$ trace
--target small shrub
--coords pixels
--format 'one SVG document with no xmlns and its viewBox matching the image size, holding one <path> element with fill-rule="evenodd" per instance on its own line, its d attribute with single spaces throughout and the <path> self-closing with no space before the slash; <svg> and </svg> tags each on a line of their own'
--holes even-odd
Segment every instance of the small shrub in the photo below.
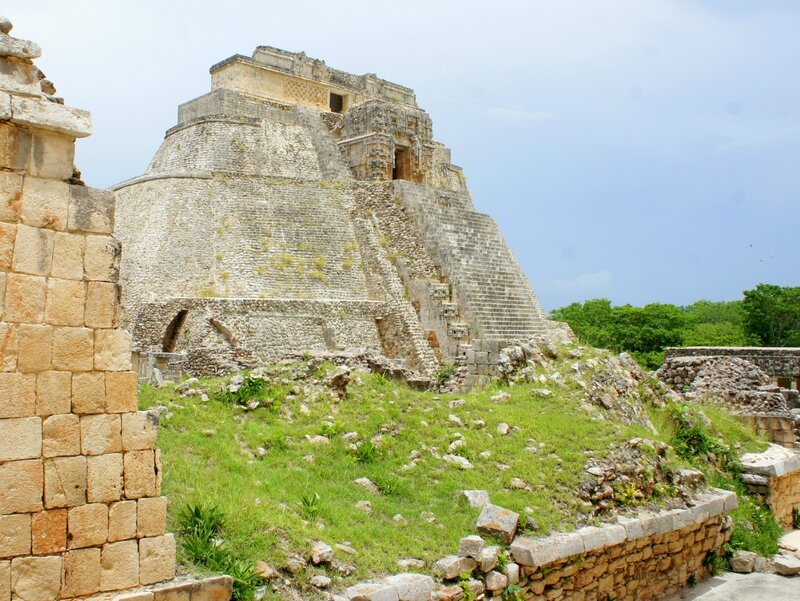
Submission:
<svg viewBox="0 0 800 601">
<path fill-rule="evenodd" d="M 375 482 L 382 494 L 389 496 L 396 496 L 402 493 L 402 483 L 398 480 L 394 478 L 376 478 Z"/>
<path fill-rule="evenodd" d="M 436 381 L 438 386 L 444 385 L 447 381 L 451 379 L 454 374 L 456 370 L 456 366 L 453 364 L 448 364 L 441 367 L 436 374 Z"/>
<path fill-rule="evenodd" d="M 375 444 L 368 440 L 357 446 L 353 453 L 354 458 L 358 464 L 371 464 L 375 462 L 378 457 L 379 452 Z"/>
<path fill-rule="evenodd" d="M 215 506 L 193 505 L 188 505 L 178 514 L 178 526 L 181 533 L 187 535 L 195 535 L 202 538 L 210 539 L 220 534 L 225 524 L 225 518 L 221 511 Z"/>
<path fill-rule="evenodd" d="M 319 494 L 315 492 L 308 495 L 302 495 L 299 504 L 302 513 L 308 518 L 312 520 L 316 519 L 319 515 L 321 511 L 321 498 Z"/>
<path fill-rule="evenodd" d="M 796 529 L 800 529 L 800 508 L 794 508 L 792 511 L 792 520 L 793 528 Z"/>
<path fill-rule="evenodd" d="M 264 398 L 268 382 L 262 378 L 257 378 L 246 376 L 242 383 L 236 391 L 231 391 L 226 387 L 216 394 L 216 399 L 222 403 L 231 404 L 244 405 L 250 400 L 255 399 Z"/>
<path fill-rule="evenodd" d="M 502 592 L 501 597 L 502 601 L 524 601 L 524 597 L 522 589 L 519 585 L 513 584 L 509 584 Z"/>
</svg>

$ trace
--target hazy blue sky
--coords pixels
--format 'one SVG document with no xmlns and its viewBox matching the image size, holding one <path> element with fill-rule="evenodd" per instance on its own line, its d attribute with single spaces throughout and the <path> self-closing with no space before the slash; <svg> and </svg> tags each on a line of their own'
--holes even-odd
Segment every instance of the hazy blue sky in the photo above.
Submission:
<svg viewBox="0 0 800 601">
<path fill-rule="evenodd" d="M 323 59 L 331 66 L 359 74 L 369 72 L 416 89 L 418 103 L 433 117 L 435 137 L 452 148 L 454 162 L 464 167 L 477 208 L 495 217 L 547 310 L 578 300 L 605 296 L 617 303 L 671 302 L 684 305 L 698 299 L 729 300 L 761 282 L 800 286 L 800 2 L 760 0 L 680 1 L 676 0 L 364 1 L 178 1 L 6 0 L 1 8 L 16 26 L 12 34 L 37 41 L 44 50 L 38 63 L 70 105 L 88 109 L 94 114 L 95 135 L 78 143 L 78 163 L 88 184 L 103 187 L 142 173 L 169 127 L 175 124 L 177 105 L 209 91 L 209 66 L 233 54 L 251 54 L 256 45 L 272 45 Z"/>
</svg>

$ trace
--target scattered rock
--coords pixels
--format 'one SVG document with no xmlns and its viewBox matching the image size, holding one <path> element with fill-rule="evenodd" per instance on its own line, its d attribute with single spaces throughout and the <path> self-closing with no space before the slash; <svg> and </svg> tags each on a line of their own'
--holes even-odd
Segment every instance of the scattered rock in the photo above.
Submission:
<svg viewBox="0 0 800 601">
<path fill-rule="evenodd" d="M 442 459 L 446 462 L 457 466 L 461 469 L 467 470 L 474 468 L 470 461 L 463 457 L 458 455 L 450 454 L 445 454 Z"/>
<path fill-rule="evenodd" d="M 7 35 L 9 34 L 13 27 L 13 26 L 9 19 L 3 16 L 0 16 L 0 33 Z"/>
<path fill-rule="evenodd" d="M 532 531 L 538 531 L 539 527 L 538 523 L 534 518 L 534 517 L 530 515 L 526 515 L 526 519 L 525 524 L 527 530 Z"/>
<path fill-rule="evenodd" d="M 385 581 L 396 588 L 399 599 L 405 601 L 430 601 L 434 585 L 434 579 L 426 575 L 411 573 L 405 573 L 387 577 Z"/>
<path fill-rule="evenodd" d="M 319 435 L 311 436 L 306 434 L 306 438 L 310 444 L 317 445 L 326 445 L 330 444 L 330 440 L 327 437 Z"/>
<path fill-rule="evenodd" d="M 476 527 L 479 533 L 489 536 L 493 536 L 499 538 L 506 543 L 511 543 L 516 532 L 519 516 L 518 514 L 510 510 L 491 504 L 487 504 L 482 510 L 477 520 Z"/>
<path fill-rule="evenodd" d="M 508 400 L 512 397 L 507 391 L 501 391 L 493 395 L 489 399 L 495 402 L 503 402 Z"/>
<path fill-rule="evenodd" d="M 761 556 L 756 556 L 753 571 L 761 573 L 766 573 L 771 572 L 771 564 L 770 560 L 765 557 Z"/>
<path fill-rule="evenodd" d="M 535 388 L 531 390 L 531 395 L 535 397 L 543 397 L 543 398 L 551 396 L 553 394 L 551 390 L 544 388 Z"/>
<path fill-rule="evenodd" d="M 314 541 L 311 550 L 311 560 L 314 565 L 318 565 L 331 562 L 333 558 L 333 549 L 327 544 L 321 541 Z"/>
<path fill-rule="evenodd" d="M 496 430 L 498 434 L 502 436 L 507 436 L 510 431 L 510 425 L 504 422 L 502 422 L 497 425 Z"/>
<path fill-rule="evenodd" d="M 455 399 L 450 401 L 447 405 L 451 408 L 455 408 L 464 406 L 466 404 L 466 400 L 462 398 L 458 398 L 460 399 Z"/>
<path fill-rule="evenodd" d="M 462 491 L 462 497 L 466 500 L 470 507 L 480 509 L 490 502 L 489 495 L 486 490 L 466 490 Z"/>
<path fill-rule="evenodd" d="M 736 550 L 730 560 L 731 570 L 737 573 L 749 573 L 753 572 L 757 555 L 756 553 L 742 550 Z"/>
<path fill-rule="evenodd" d="M 332 581 L 331 578 L 322 574 L 316 574 L 310 578 L 309 583 L 316 588 L 321 589 L 328 589 L 331 585 Z"/>
<path fill-rule="evenodd" d="M 295 554 L 291 554 L 287 559 L 287 563 L 286 567 L 287 571 L 294 575 L 300 572 L 306 568 L 307 564 L 306 560 L 302 556 Z"/>
<path fill-rule="evenodd" d="M 785 576 L 793 576 L 800 573 L 800 559 L 788 554 L 780 554 L 774 556 L 772 559 L 773 568 L 776 573 Z"/>
<path fill-rule="evenodd" d="M 481 558 L 481 554 L 486 544 L 484 540 L 479 536 L 475 535 L 471 535 L 463 538 L 460 540 L 458 554 L 459 557 L 468 557 L 479 561 Z"/>
<path fill-rule="evenodd" d="M 360 500 L 355 503 L 355 507 L 364 511 L 365 513 L 370 514 L 372 513 L 373 509 L 371 502 L 364 500 Z"/>
<path fill-rule="evenodd" d="M 448 421 L 449 421 L 460 426 L 463 426 L 463 422 L 458 416 L 451 414 L 449 415 L 448 416 Z"/>
<path fill-rule="evenodd" d="M 510 484 L 511 488 L 522 490 L 530 490 L 531 486 L 519 477 L 515 477 L 511 479 Z"/>
<path fill-rule="evenodd" d="M 377 485 L 372 482 L 372 481 L 365 477 L 361 477 L 354 480 L 353 482 L 365 488 L 370 492 L 378 495 L 380 491 Z"/>
<path fill-rule="evenodd" d="M 461 587 L 457 585 L 451 585 L 453 586 L 444 587 L 438 591 L 438 597 L 439 601 L 460 601 L 463 597 L 464 593 Z"/>
<path fill-rule="evenodd" d="M 405 571 L 418 570 L 422 570 L 425 566 L 425 561 L 415 558 L 401 558 L 397 563 L 401 570 Z"/>
<path fill-rule="evenodd" d="M 356 555 L 357 551 L 353 547 L 348 544 L 344 543 L 339 543 L 334 546 L 339 550 L 350 555 Z"/>
<path fill-rule="evenodd" d="M 471 558 L 465 557 L 460 557 L 456 555 L 450 555 L 439 560 L 433 565 L 432 570 L 435 574 L 446 580 L 457 578 L 462 572 L 474 570 L 477 566 L 477 562 Z"/>
<path fill-rule="evenodd" d="M 436 519 L 435 515 L 431 512 L 427 511 L 424 511 L 420 513 L 420 518 L 424 520 L 425 522 L 429 523 L 433 523 Z"/>
<path fill-rule="evenodd" d="M 265 580 L 269 580 L 274 579 L 279 577 L 279 573 L 271 566 L 267 563 L 263 561 L 258 561 L 255 565 L 255 571 L 257 576 Z"/>
</svg>

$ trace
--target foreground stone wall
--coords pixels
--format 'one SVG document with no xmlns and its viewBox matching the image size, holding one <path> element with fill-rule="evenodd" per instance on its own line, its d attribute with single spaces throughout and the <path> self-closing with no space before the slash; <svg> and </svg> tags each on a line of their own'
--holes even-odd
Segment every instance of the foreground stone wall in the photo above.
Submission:
<svg viewBox="0 0 800 601">
<path fill-rule="evenodd" d="M 793 526 L 793 511 L 800 511 L 800 454 L 774 445 L 765 452 L 757 454 L 748 454 L 742 457 L 743 477 L 751 491 L 759 495 L 767 503 L 779 522 L 786 526 Z"/>
<path fill-rule="evenodd" d="M 154 448 L 157 418 L 137 410 L 137 376 L 131 369 L 130 336 L 117 327 L 119 245 L 111 235 L 114 221 L 113 195 L 73 184 L 74 140 L 90 134 L 90 114 L 63 106 L 60 100 L 43 93 L 39 73 L 31 61 L 40 55 L 38 45 L 6 35 L 11 25 L 0 17 L 0 207 L 0 342 L 0 600 L 45 601 L 70 598 L 167 581 L 175 575 L 175 540 L 165 532 L 166 498 L 160 496 L 161 474 L 159 454 Z"/>
<path fill-rule="evenodd" d="M 714 558 L 722 553 L 722 547 L 730 539 L 732 523 L 726 514 L 737 506 L 736 495 L 731 492 L 718 491 L 699 499 L 695 507 L 624 520 L 617 524 L 599 528 L 588 527 L 571 534 L 558 534 L 542 539 L 517 537 L 511 548 L 514 559 L 521 567 L 521 584 L 526 599 L 533 601 L 586 601 L 659 599 L 709 575 Z"/>
<path fill-rule="evenodd" d="M 738 347 L 673 347 L 665 349 L 666 358 L 694 356 L 726 356 L 742 358 L 756 365 L 773 377 L 790 378 L 800 379 L 800 348 Z"/>
</svg>

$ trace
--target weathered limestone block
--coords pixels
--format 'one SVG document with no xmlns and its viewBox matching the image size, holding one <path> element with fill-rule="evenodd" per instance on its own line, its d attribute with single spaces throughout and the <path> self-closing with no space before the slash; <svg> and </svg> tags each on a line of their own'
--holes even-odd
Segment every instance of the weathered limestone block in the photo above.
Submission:
<svg viewBox="0 0 800 601">
<path fill-rule="evenodd" d="M 399 601 L 399 595 L 396 587 L 388 583 L 359 583 L 346 589 L 346 597 L 351 601 Z"/>
<path fill-rule="evenodd" d="M 0 372 L 6 372 L 16 370 L 18 348 L 18 328 L 17 324 L 0 323 Z M 5 274 L 0 274 L 0 293 L 4 293 L 5 283 Z M 0 417 L 2 417 L 2 409 L 0 409 Z M 2 305 L 0 305 L 0 314 L 2 311 Z"/>
<path fill-rule="evenodd" d="M 51 252 L 52 250 L 52 233 L 48 230 L 65 230 L 67 225 L 69 190 L 69 185 L 65 182 L 28 176 L 24 178 L 21 203 L 21 218 L 23 223 L 34 228 L 44 228 L 43 232 L 51 233 Z"/>
<path fill-rule="evenodd" d="M 71 373 L 60 371 L 49 371 L 38 374 L 36 378 L 35 402 L 37 415 L 44 416 L 68 413 L 71 407 Z"/>
<path fill-rule="evenodd" d="M 536 539 L 525 537 L 517 537 L 511 547 L 511 553 L 516 563 L 525 566 L 537 566 L 544 565 L 560 558 L 579 554 L 584 552 L 583 539 L 579 533 L 560 533 L 544 538 Z"/>
<path fill-rule="evenodd" d="M 99 234 L 112 234 L 114 227 L 115 201 L 113 192 L 84 186 L 70 186 L 69 216 L 68 226 L 70 230 Z"/>
<path fill-rule="evenodd" d="M 108 282 L 99 282 L 93 281 L 88 283 L 85 310 L 85 326 L 95 328 L 111 328 L 118 326 L 118 304 L 119 290 L 116 284 Z"/>
<path fill-rule="evenodd" d="M 0 404 L 0 418 L 28 417 L 35 413 L 36 400 L 35 391 L 36 376 L 32 374 L 24 374 L 12 372 L 1 372 L 0 377 L 0 398 L 4 399 Z"/>
<path fill-rule="evenodd" d="M 67 517 L 68 513 L 66 509 L 52 509 L 33 514 L 31 527 L 32 549 L 33 554 L 38 555 L 61 553 L 66 550 L 67 534 Z"/>
<path fill-rule="evenodd" d="M 103 412 L 105 405 L 105 374 L 102 372 L 87 372 L 77 374 L 72 377 L 72 412 L 79 414 L 98 414 Z"/>
<path fill-rule="evenodd" d="M 16 38 L 6 35 L 0 36 L 0 57 L 11 57 L 25 59 L 35 59 L 41 57 L 41 49 L 38 44 L 31 41 Z"/>
<path fill-rule="evenodd" d="M 51 278 L 48 281 L 46 302 L 44 319 L 46 323 L 65 326 L 84 326 L 85 287 L 84 282 Z"/>
<path fill-rule="evenodd" d="M 38 71 L 30 60 L 26 59 L 18 59 L 7 57 L 0 68 L 0 89 L 12 93 L 26 95 L 41 95 L 41 88 L 38 77 Z M 9 100 L 9 113 L 10 111 L 10 98 Z"/>
<path fill-rule="evenodd" d="M 75 456 L 73 457 L 61 457 L 44 460 L 44 497 L 45 507 L 52 508 L 73 507 L 86 503 L 87 471 L 87 459 L 83 456 Z"/>
<path fill-rule="evenodd" d="M 109 413 L 122 413 L 135 412 L 137 408 L 138 375 L 132 371 L 110 371 L 105 373 L 106 402 L 105 407 L 105 411 Z M 128 435 L 132 434 L 129 430 Z"/>
<path fill-rule="evenodd" d="M 2 436 L 0 436 L 0 462 L 39 458 L 42 454 L 42 422 L 40 417 L 29 417 L 16 419 L 6 419 L 1 421 L 2 431 Z"/>
<path fill-rule="evenodd" d="M 116 282 L 118 278 L 121 249 L 119 242 L 112 236 L 86 235 L 84 262 L 84 274 L 86 279 L 110 282 Z"/>
<path fill-rule="evenodd" d="M 153 411 L 143 412 L 127 413 L 122 415 L 122 443 L 124 451 L 145 450 L 154 448 L 156 439 L 159 420 L 157 412 Z"/>
<path fill-rule="evenodd" d="M 432 570 L 435 574 L 446 580 L 457 578 L 462 572 L 474 570 L 477 566 L 477 562 L 471 558 L 465 557 L 460 557 L 456 555 L 451 555 L 440 559 L 433 565 Z"/>
<path fill-rule="evenodd" d="M 58 599 L 61 583 L 62 559 L 58 555 L 48 557 L 27 557 L 14 559 L 11 563 L 11 587 L 13 599 L 21 601 L 54 601 Z"/>
<path fill-rule="evenodd" d="M 517 513 L 495 505 L 487 504 L 483 508 L 477 520 L 476 527 L 479 533 L 491 536 L 496 536 L 508 544 L 512 541 L 516 532 L 519 516 Z"/>
<path fill-rule="evenodd" d="M 166 531 L 166 521 L 168 501 L 166 497 L 139 498 L 137 505 L 137 537 L 141 538 L 162 536 Z"/>
<path fill-rule="evenodd" d="M 426 575 L 411 573 L 404 573 L 387 577 L 385 581 L 397 589 L 399 601 L 429 601 L 434 587 L 434 581 L 432 577 Z"/>
<path fill-rule="evenodd" d="M 56 232 L 54 236 L 53 251 L 53 257 L 51 269 L 51 276 L 60 278 L 79 281 L 83 279 L 83 274 L 85 236 L 78 234 L 60 232 Z M 86 325 L 90 327 L 96 327 L 88 323 Z M 89 289 L 91 292 L 91 285 Z"/>
<path fill-rule="evenodd" d="M 87 111 L 58 104 L 39 98 L 11 96 L 12 123 L 58 132 L 77 138 L 85 137 L 91 134 L 91 117 Z"/>
<path fill-rule="evenodd" d="M 480 561 L 482 552 L 486 544 L 484 540 L 480 537 L 475 535 L 471 535 L 461 539 L 459 543 L 459 548 L 458 555 L 461 557 L 468 557 Z"/>
<path fill-rule="evenodd" d="M 17 229 L 15 225 L 0 223 L 0 269 L 7 271 L 11 269 Z"/>
<path fill-rule="evenodd" d="M 39 323 L 43 320 L 46 289 L 46 282 L 44 277 L 30 275 L 18 273 L 8 273 L 6 277 L 6 289 L 3 319 L 8 322 L 31 323 Z"/>
<path fill-rule="evenodd" d="M 27 555 L 31 553 L 31 518 L 30 514 L 18 514 L 12 515 L 0 516 L 0 558 L 8 558 L 16 556 Z"/>
<path fill-rule="evenodd" d="M 71 138 L 39 131 L 33 137 L 29 174 L 35 177 L 56 180 L 67 180 L 72 176 L 75 150 L 75 144 Z M 60 227 L 54 229 L 64 229 Z M 67 223 L 63 221 L 62 225 Z"/>
<path fill-rule="evenodd" d="M 0 601 L 10 601 L 11 597 L 11 561 L 0 561 Z"/>
<path fill-rule="evenodd" d="M 176 565 L 175 561 L 176 543 L 173 535 L 169 534 L 158 537 L 139 539 L 139 582 L 144 585 L 165 581 L 174 577 Z"/>
<path fill-rule="evenodd" d="M 136 538 L 137 529 L 137 501 L 120 501 L 110 505 L 109 512 L 109 529 L 108 538 L 109 542 L 112 542 Z"/>
<path fill-rule="evenodd" d="M 28 324 L 20 324 L 17 330 L 17 334 L 19 342 L 17 365 L 19 371 L 27 373 L 35 373 L 49 370 L 51 365 L 51 358 L 53 329 L 50 325 Z"/>
<path fill-rule="evenodd" d="M 0 122 L 0 164 L 13 171 L 23 171 L 28 168 L 32 141 L 32 136 L 28 131 L 7 122 Z M 3 200 L 2 206 L 4 210 L 0 210 L 3 221 L 16 222 L 19 215 L 19 204 L 21 196 L 23 176 L 10 173 L 1 180 L 0 189 L 4 193 L 0 196 Z"/>
<path fill-rule="evenodd" d="M 68 520 L 68 548 L 73 549 L 101 545 L 107 541 L 108 533 L 108 506 L 103 503 L 90 503 L 69 509 Z"/>
<path fill-rule="evenodd" d="M 124 452 L 124 486 L 125 496 L 129 499 L 137 499 L 143 497 L 157 497 L 160 491 L 158 474 L 159 468 L 156 462 L 156 453 L 151 450 Z"/>
<path fill-rule="evenodd" d="M 90 595 L 100 591 L 101 561 L 101 550 L 97 548 L 69 550 L 64 556 L 64 585 L 61 596 L 71 596 Z"/>
<path fill-rule="evenodd" d="M 129 333 L 124 330 L 103 329 L 95 331 L 95 369 L 103 371 L 130 371 L 131 367 L 131 338 Z"/>
<path fill-rule="evenodd" d="M 123 487 L 123 457 L 121 452 L 87 457 L 87 498 L 90 503 L 108 503 L 121 500 Z"/>
<path fill-rule="evenodd" d="M 52 415 L 42 422 L 42 453 L 44 457 L 54 457 L 80 455 L 80 421 L 78 415 L 68 414 Z"/>
<path fill-rule="evenodd" d="M 21 201 L 23 177 L 17 174 L 3 171 L 0 171 L 0 221 L 15 223 L 18 221 Z M 0 123 L 0 153 L 6 151 L 3 134 L 5 129 Z"/>
<path fill-rule="evenodd" d="M 4 491 L 0 498 L 0 514 L 36 512 L 42 510 L 42 491 L 43 487 L 42 464 L 42 459 L 11 461 L 0 465 L 0 491 Z"/>
<path fill-rule="evenodd" d="M 105 544 L 102 549 L 101 562 L 100 589 L 104 591 L 124 589 L 137 586 L 139 582 L 139 549 L 135 540 Z"/>
<path fill-rule="evenodd" d="M 101 455 L 111 453 L 119 453 L 122 449 L 121 422 L 120 415 L 108 414 L 81 416 L 81 450 L 84 455 Z"/>
<path fill-rule="evenodd" d="M 68 327 L 56 328 L 54 333 L 53 364 L 54 369 L 79 372 L 92 370 L 94 363 L 94 338 L 92 330 L 88 328 Z"/>
</svg>

